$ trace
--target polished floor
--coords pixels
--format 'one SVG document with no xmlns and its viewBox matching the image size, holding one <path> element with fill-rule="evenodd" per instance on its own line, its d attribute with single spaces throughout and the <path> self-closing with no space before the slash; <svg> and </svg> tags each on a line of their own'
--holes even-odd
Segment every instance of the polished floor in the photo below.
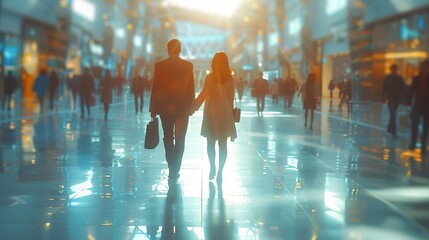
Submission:
<svg viewBox="0 0 429 240">
<path fill-rule="evenodd" d="M 77 113 L 71 110 L 68 96 L 57 102 L 55 110 L 38 114 L 33 100 L 18 101 L 12 112 L 2 111 L 0 125 L 0 239 L 114 239 L 179 239 L 246 240 L 385 239 L 429 239 L 429 171 L 417 151 L 407 151 L 407 120 L 402 117 L 408 109 L 401 109 L 399 139 L 393 139 L 385 131 L 387 112 L 384 106 L 367 103 L 338 107 L 338 100 L 324 99 L 320 111 L 315 115 L 314 130 L 304 129 L 302 109 L 298 100 L 291 109 L 284 110 L 282 102 L 274 106 L 268 96 L 266 110 L 263 117 L 257 117 L 254 101 L 246 96 L 239 104 L 243 110 L 241 122 L 237 124 L 238 140 L 228 143 L 228 157 L 222 185 L 208 180 L 208 162 L 205 150 L 205 139 L 199 135 L 202 118 L 201 110 L 191 117 L 181 175 L 178 185 L 168 185 L 168 171 L 161 143 L 155 150 L 144 150 L 145 125 L 149 120 L 146 97 L 144 113 L 135 114 L 132 97 L 115 97 L 109 119 L 105 122 L 100 105 L 93 107 L 91 118 L 81 119 Z"/>
</svg>

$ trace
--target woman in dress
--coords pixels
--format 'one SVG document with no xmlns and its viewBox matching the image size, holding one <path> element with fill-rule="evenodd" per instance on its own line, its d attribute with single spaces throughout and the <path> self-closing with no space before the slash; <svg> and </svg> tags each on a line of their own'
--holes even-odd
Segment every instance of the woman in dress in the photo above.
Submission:
<svg viewBox="0 0 429 240">
<path fill-rule="evenodd" d="M 222 182 L 222 175 L 227 156 L 227 138 L 230 137 L 232 141 L 237 137 L 233 115 L 234 89 L 234 80 L 232 76 L 232 71 L 229 66 L 227 55 L 223 52 L 217 52 L 214 57 L 211 64 L 211 73 L 206 77 L 202 91 L 195 100 L 191 111 L 194 112 L 205 102 L 202 126 L 201 135 L 207 138 L 207 152 L 210 164 L 210 170 L 209 179 L 213 180 L 216 174 L 215 155 L 215 145 L 218 141 L 219 153 L 219 167 L 217 173 L 217 181 Z"/>
<path fill-rule="evenodd" d="M 107 69 L 106 72 L 105 77 L 101 83 L 101 95 L 100 99 L 103 104 L 104 108 L 104 119 L 107 120 L 107 116 L 109 111 L 109 106 L 112 101 L 112 96 L 113 80 L 111 76 L 110 70 Z"/>
</svg>

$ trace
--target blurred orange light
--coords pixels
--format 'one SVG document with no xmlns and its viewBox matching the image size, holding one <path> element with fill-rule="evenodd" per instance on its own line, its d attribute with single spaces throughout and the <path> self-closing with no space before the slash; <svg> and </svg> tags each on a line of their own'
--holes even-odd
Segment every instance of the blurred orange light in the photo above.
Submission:
<svg viewBox="0 0 429 240">
<path fill-rule="evenodd" d="M 411 52 L 406 52 L 390 53 L 386 53 L 385 56 L 386 59 L 391 59 L 408 58 L 427 58 L 428 56 L 428 54 L 426 52 L 422 51 L 409 51 Z"/>
</svg>

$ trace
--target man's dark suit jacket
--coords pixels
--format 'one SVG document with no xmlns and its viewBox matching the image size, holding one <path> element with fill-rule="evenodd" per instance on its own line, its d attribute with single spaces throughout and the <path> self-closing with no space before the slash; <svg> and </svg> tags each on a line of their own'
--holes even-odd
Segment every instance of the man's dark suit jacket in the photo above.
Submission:
<svg viewBox="0 0 429 240">
<path fill-rule="evenodd" d="M 152 114 L 163 115 L 189 114 L 189 109 L 195 98 L 194 80 L 193 73 L 193 64 L 184 60 L 177 56 L 170 56 L 170 57 L 160 61 L 155 64 L 155 71 L 149 110 Z"/>
<path fill-rule="evenodd" d="M 419 111 L 423 111 L 424 114 L 429 114 L 429 79 L 426 79 L 426 81 L 425 86 L 422 86 L 423 77 L 420 75 L 413 77 L 413 81 L 408 96 L 408 103 L 413 106 L 414 109 Z"/>
</svg>

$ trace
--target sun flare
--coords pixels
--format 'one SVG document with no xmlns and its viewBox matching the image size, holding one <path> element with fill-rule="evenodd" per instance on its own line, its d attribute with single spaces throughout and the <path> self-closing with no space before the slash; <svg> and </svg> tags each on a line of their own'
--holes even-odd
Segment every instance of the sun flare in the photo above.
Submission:
<svg viewBox="0 0 429 240">
<path fill-rule="evenodd" d="M 236 11 L 242 0 L 164 0 L 164 6 L 170 6 L 192 10 L 209 13 L 215 15 L 225 17 L 231 17 Z"/>
</svg>

